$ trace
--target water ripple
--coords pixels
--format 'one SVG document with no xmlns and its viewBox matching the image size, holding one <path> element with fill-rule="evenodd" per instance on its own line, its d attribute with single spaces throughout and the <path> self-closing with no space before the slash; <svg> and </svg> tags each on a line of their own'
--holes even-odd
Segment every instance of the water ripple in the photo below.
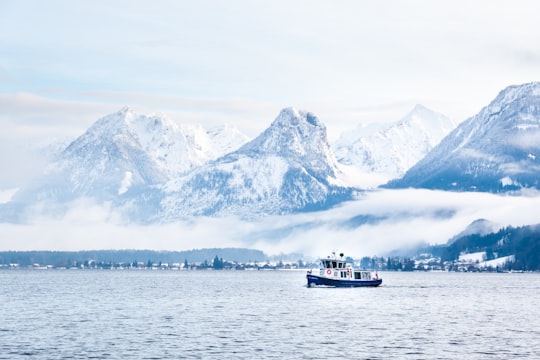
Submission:
<svg viewBox="0 0 540 360">
<path fill-rule="evenodd" d="M 385 286 L 374 289 L 305 288 L 304 273 L 279 271 L 249 272 L 194 272 L 12 271 L 0 273 L 2 311 L 0 315 L 0 359 L 181 359 L 254 359 L 294 358 L 302 359 L 352 358 L 359 359 L 485 359 L 531 358 L 540 352 L 540 309 L 535 305 L 540 301 L 540 274 L 460 274 L 438 273 L 384 273 Z M 510 276 L 513 284 L 505 284 Z"/>
</svg>

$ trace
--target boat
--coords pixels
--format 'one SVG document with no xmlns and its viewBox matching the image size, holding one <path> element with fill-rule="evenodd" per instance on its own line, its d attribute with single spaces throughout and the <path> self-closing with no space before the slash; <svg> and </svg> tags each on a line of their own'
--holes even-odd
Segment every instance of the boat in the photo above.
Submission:
<svg viewBox="0 0 540 360">
<path fill-rule="evenodd" d="M 307 279 L 307 287 L 321 286 L 336 287 L 375 287 L 381 285 L 383 279 L 378 277 L 378 273 L 368 270 L 354 268 L 352 264 L 346 261 L 343 257 L 343 253 L 339 253 L 339 259 L 333 252 L 332 255 L 326 258 L 320 259 L 320 267 L 318 275 L 313 270 L 309 270 L 306 275 Z"/>
</svg>

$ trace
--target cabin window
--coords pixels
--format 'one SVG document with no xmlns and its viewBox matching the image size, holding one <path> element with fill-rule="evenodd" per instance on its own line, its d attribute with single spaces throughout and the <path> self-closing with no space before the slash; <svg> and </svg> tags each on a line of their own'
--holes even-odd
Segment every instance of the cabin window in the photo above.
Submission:
<svg viewBox="0 0 540 360">
<path fill-rule="evenodd" d="M 341 278 L 346 278 L 347 277 L 347 273 L 345 271 L 341 271 Z"/>
<path fill-rule="evenodd" d="M 333 261 L 332 263 L 332 267 L 335 268 L 337 268 L 337 264 L 336 261 Z"/>
<path fill-rule="evenodd" d="M 354 274 L 354 278 L 359 280 L 360 278 L 361 280 L 361 273 L 359 272 L 355 272 Z"/>
<path fill-rule="evenodd" d="M 370 274 L 369 272 L 362 272 L 362 279 L 366 280 L 370 280 L 371 279 Z"/>
</svg>

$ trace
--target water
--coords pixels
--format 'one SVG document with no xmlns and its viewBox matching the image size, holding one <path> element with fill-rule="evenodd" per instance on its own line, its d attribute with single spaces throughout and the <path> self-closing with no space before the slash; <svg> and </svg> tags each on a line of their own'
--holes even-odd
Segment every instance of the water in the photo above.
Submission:
<svg viewBox="0 0 540 360">
<path fill-rule="evenodd" d="M 501 359 L 534 358 L 540 355 L 540 274 L 403 273 L 379 273 L 384 279 L 383 286 L 376 288 L 305 288 L 305 271 L 110 271 L 53 270 L 43 271 L 0 271 L 0 359 L 233 359 L 323 359 L 338 358 L 371 359 Z"/>
</svg>

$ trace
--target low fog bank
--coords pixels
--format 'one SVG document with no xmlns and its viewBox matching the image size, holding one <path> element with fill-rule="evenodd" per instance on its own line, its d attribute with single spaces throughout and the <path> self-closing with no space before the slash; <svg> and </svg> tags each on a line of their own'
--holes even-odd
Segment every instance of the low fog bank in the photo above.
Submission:
<svg viewBox="0 0 540 360">
<path fill-rule="evenodd" d="M 540 223 L 540 195 L 535 192 L 528 195 L 516 196 L 479 193 L 456 193 L 437 191 L 407 189 L 403 190 L 379 190 L 365 193 L 361 199 L 347 203 L 328 211 L 284 216 L 271 216 L 248 222 L 235 218 L 193 218 L 170 224 L 144 226 L 134 225 L 122 225 L 117 214 L 108 207 L 85 203 L 76 204 L 62 219 L 36 218 L 29 224 L 16 224 L 0 223 L 0 251 L 49 250 L 67 251 L 109 249 L 185 250 L 218 247 L 241 247 L 261 250 L 270 255 L 285 253 L 301 253 L 310 257 L 324 256 L 333 251 L 342 251 L 353 257 L 370 256 L 383 256 L 396 249 L 410 248 L 422 243 L 441 244 L 463 230 L 473 221 L 482 218 L 487 219 L 503 226 L 518 226 Z"/>
</svg>

